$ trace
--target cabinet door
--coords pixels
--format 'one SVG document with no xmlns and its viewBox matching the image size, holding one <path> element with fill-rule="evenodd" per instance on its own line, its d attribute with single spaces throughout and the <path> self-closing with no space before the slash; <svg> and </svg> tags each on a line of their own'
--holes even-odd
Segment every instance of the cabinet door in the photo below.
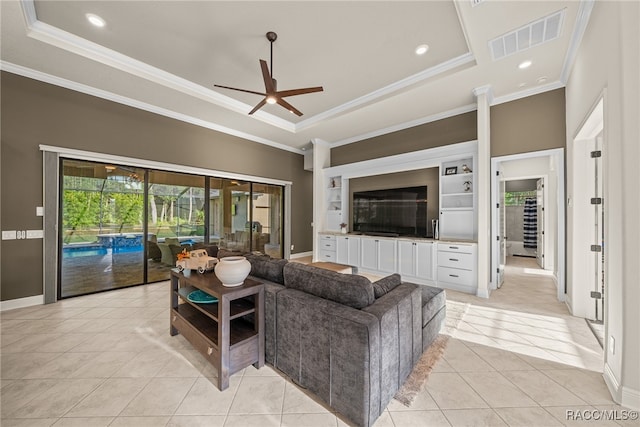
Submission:
<svg viewBox="0 0 640 427">
<path fill-rule="evenodd" d="M 348 265 L 359 267 L 360 265 L 360 244 L 361 239 L 357 237 L 348 237 Z"/>
<path fill-rule="evenodd" d="M 362 268 L 370 270 L 377 270 L 377 240 L 372 239 L 368 238 L 362 238 L 361 241 L 361 264 Z"/>
<path fill-rule="evenodd" d="M 415 244 L 417 264 L 416 265 L 416 276 L 423 279 L 432 280 L 434 279 L 433 256 L 433 249 L 434 245 L 431 243 L 420 242 Z"/>
<path fill-rule="evenodd" d="M 349 264 L 349 248 L 348 246 L 349 242 L 349 238 L 345 236 L 336 236 L 336 262 L 342 264 Z"/>
<path fill-rule="evenodd" d="M 452 238 L 461 239 L 473 239 L 473 229 L 474 225 L 473 220 L 474 219 L 473 210 L 442 210 L 440 215 L 439 232 L 440 239 Z"/>
<path fill-rule="evenodd" d="M 398 241 L 398 272 L 403 276 L 415 276 L 416 274 L 415 256 L 414 249 L 416 247 L 416 243 L 408 241 Z"/>
<path fill-rule="evenodd" d="M 396 239 L 379 239 L 378 242 L 378 270 L 383 272 L 390 273 L 394 273 L 396 270 L 396 258 L 397 254 L 396 245 Z"/>
</svg>

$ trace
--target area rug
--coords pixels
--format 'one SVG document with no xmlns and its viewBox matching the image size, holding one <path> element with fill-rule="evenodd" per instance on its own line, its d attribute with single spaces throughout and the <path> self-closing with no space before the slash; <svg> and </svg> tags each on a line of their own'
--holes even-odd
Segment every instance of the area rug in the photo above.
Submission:
<svg viewBox="0 0 640 427">
<path fill-rule="evenodd" d="M 422 355 L 411 373 L 403 385 L 393 398 L 409 408 L 418 394 L 424 387 L 433 368 L 444 353 L 449 339 L 449 335 L 439 334 L 433 342 Z"/>
<path fill-rule="evenodd" d="M 413 370 L 403 385 L 393 398 L 409 408 L 417 396 L 425 386 L 428 380 L 430 374 L 434 367 L 444 354 L 448 341 L 451 336 L 455 336 L 455 332 L 467 311 L 469 304 L 455 301 L 447 300 L 446 304 L 447 310 L 447 316 L 441 332 L 434 341 L 421 356 Z"/>
</svg>

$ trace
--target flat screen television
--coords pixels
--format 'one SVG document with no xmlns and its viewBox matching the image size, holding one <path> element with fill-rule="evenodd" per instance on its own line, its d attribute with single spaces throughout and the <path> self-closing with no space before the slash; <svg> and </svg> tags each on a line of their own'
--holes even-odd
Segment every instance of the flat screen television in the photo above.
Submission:
<svg viewBox="0 0 640 427">
<path fill-rule="evenodd" d="M 427 189 L 427 185 L 414 187 L 398 188 L 357 192 L 353 192 L 353 227 L 352 231 L 367 234 L 397 236 L 408 236 L 427 237 Z"/>
</svg>

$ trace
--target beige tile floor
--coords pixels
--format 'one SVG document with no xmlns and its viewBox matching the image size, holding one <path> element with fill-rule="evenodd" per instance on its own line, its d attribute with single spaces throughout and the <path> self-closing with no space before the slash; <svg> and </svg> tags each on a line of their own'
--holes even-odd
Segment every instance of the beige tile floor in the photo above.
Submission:
<svg viewBox="0 0 640 427">
<path fill-rule="evenodd" d="M 267 367 L 257 370 L 252 367 L 232 376 L 229 389 L 221 393 L 214 385 L 215 372 L 182 336 L 170 337 L 168 333 L 168 282 L 69 299 L 50 305 L 8 311 L 1 314 L 1 346 L 0 409 L 2 426 L 242 426 L 344 426 L 346 421 Z M 448 291 L 449 314 L 444 332 L 451 335 L 445 354 L 435 367 L 425 388 L 410 409 L 393 400 L 376 423 L 376 427 L 397 426 L 550 426 L 580 424 L 566 419 L 566 410 L 621 409 L 613 403 L 602 378 L 602 356 L 600 348 L 584 320 L 570 317 L 565 306 L 555 301 L 553 283 L 549 277 L 526 265 L 510 265 L 507 282 L 487 300 Z M 608 424 L 590 421 L 588 425 Z"/>
</svg>

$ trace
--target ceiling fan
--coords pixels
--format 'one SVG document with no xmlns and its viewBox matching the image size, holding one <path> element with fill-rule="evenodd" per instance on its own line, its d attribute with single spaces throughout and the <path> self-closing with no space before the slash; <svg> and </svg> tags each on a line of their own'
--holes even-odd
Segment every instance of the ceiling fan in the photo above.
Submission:
<svg viewBox="0 0 640 427">
<path fill-rule="evenodd" d="M 266 37 L 271 44 L 270 48 L 271 58 L 271 74 L 265 60 L 259 59 L 265 86 L 265 93 L 219 85 L 213 85 L 217 87 L 264 96 L 264 99 L 253 108 L 249 113 L 250 116 L 266 104 L 278 104 L 290 111 L 298 116 L 302 116 L 304 114 L 298 110 L 282 98 L 298 95 L 324 91 L 322 86 L 297 89 L 277 91 L 277 81 L 272 77 L 273 67 L 273 43 L 277 38 L 277 34 L 272 31 L 266 32 Z"/>
</svg>

